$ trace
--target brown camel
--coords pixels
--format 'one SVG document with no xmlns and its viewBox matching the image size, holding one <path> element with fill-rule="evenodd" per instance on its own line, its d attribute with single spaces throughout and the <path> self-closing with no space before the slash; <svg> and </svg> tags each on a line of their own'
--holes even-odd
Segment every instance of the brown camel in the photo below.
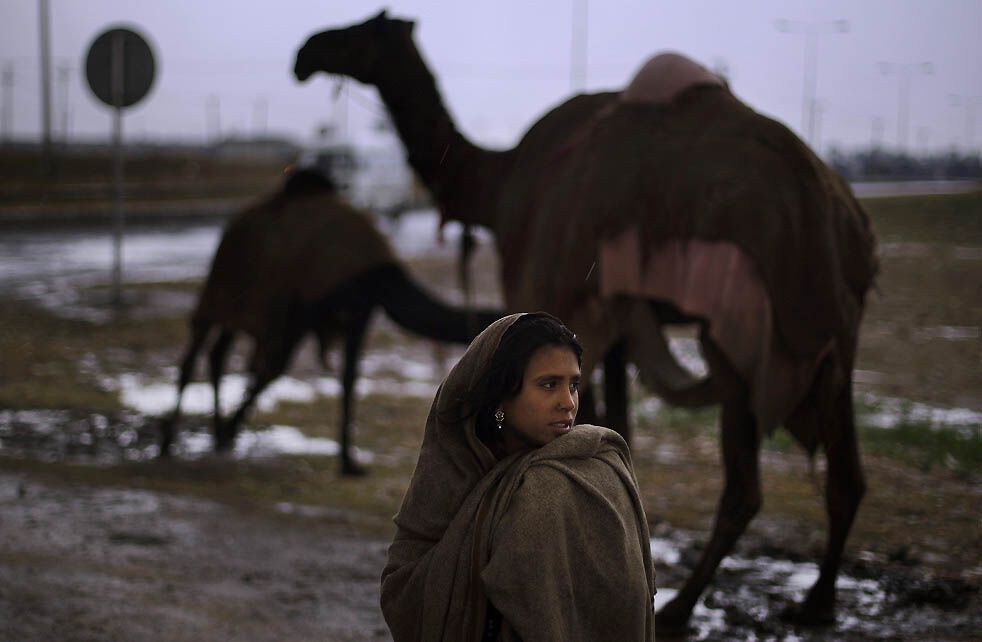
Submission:
<svg viewBox="0 0 982 642">
<path fill-rule="evenodd" d="M 320 174 L 302 169 L 291 174 L 278 193 L 234 217 L 225 229 L 191 320 L 191 340 L 180 368 L 177 403 L 171 415 L 161 423 L 161 455 L 169 455 L 179 417 L 182 393 L 193 374 L 196 357 L 210 336 L 215 336 L 209 355 L 210 377 L 214 395 L 214 444 L 218 452 L 232 448 L 239 426 L 261 392 L 287 369 L 296 347 L 309 331 L 318 337 L 322 360 L 334 339 L 344 338 L 344 358 L 340 428 L 340 463 L 342 475 L 364 473 L 352 456 L 350 432 L 353 398 L 363 340 L 374 310 L 380 306 L 396 324 L 418 335 L 440 341 L 465 344 L 502 314 L 492 310 L 467 310 L 450 307 L 433 298 L 411 279 L 367 214 L 340 201 L 331 182 Z M 247 394 L 230 419 L 223 422 L 220 414 L 219 387 L 227 352 L 239 332 L 252 338 L 254 345 L 248 369 L 251 379 Z"/>
<path fill-rule="evenodd" d="M 656 616 L 660 630 L 683 629 L 702 591 L 762 503 L 758 463 L 761 440 L 782 424 L 813 455 L 820 445 L 827 458 L 826 502 L 830 535 L 819 578 L 801 605 L 787 610 L 798 622 L 831 622 L 834 616 L 835 584 L 844 545 L 865 487 L 854 425 L 851 378 L 864 299 L 876 273 L 875 244 L 868 219 L 845 183 L 784 126 L 759 114 L 737 99 L 722 81 L 683 56 L 667 54 L 653 58 L 625 91 L 575 96 L 545 114 L 511 151 L 489 151 L 472 144 L 458 131 L 443 104 L 434 79 L 413 41 L 413 22 L 390 18 L 384 12 L 366 22 L 313 35 L 296 54 L 295 75 L 302 81 L 318 71 L 346 75 L 376 86 L 398 129 L 412 165 L 431 192 L 443 217 L 491 228 L 501 255 L 503 284 L 508 310 L 544 309 L 566 320 L 584 340 L 584 372 L 602 362 L 607 366 L 608 422 L 626 431 L 624 359 L 637 364 L 642 381 L 671 403 L 693 406 L 722 404 L 721 436 L 725 483 L 712 536 L 687 584 Z M 698 322 L 709 376 L 697 380 L 671 358 L 661 326 L 678 322 Z"/>
</svg>

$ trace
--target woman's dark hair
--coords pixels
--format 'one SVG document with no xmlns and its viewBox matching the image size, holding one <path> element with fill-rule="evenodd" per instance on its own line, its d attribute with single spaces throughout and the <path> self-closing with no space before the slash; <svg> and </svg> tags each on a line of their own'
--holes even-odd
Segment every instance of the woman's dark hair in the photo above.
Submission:
<svg viewBox="0 0 982 642">
<path fill-rule="evenodd" d="M 493 415 L 501 401 L 512 398 L 518 394 L 522 388 L 524 373 L 533 354 L 543 346 L 568 347 L 576 356 L 578 364 L 582 363 L 582 347 L 575 335 L 555 317 L 544 315 L 523 315 L 506 330 L 493 357 L 482 387 L 476 391 L 470 407 L 476 409 L 476 434 L 484 443 L 489 444 L 494 440 L 497 426 Z"/>
</svg>

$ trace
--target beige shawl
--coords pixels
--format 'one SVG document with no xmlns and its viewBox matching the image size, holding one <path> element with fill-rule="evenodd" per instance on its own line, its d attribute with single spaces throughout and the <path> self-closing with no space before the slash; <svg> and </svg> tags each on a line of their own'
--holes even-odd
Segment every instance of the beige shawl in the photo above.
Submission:
<svg viewBox="0 0 982 642">
<path fill-rule="evenodd" d="M 655 591 L 648 532 L 628 449 L 622 438 L 611 430 L 593 426 L 577 426 L 572 432 L 539 449 L 516 454 L 498 462 L 476 436 L 465 393 L 483 379 L 503 334 L 521 314 L 498 320 L 477 337 L 439 389 L 430 412 L 416 470 L 395 522 L 398 527 L 382 577 L 381 606 L 396 642 L 415 640 L 478 641 L 482 636 L 488 600 L 503 614 L 502 640 L 653 640 L 652 596 Z"/>
</svg>

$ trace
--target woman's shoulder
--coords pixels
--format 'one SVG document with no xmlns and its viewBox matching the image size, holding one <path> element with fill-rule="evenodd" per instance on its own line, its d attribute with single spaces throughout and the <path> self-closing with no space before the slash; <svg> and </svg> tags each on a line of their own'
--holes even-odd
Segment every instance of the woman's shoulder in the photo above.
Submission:
<svg viewBox="0 0 982 642">
<path fill-rule="evenodd" d="M 576 426 L 567 434 L 555 439 L 533 452 L 532 461 L 540 461 L 558 459 L 579 459 L 593 457 L 605 452 L 612 450 L 629 457 L 629 448 L 621 435 L 614 431 L 604 427 L 588 424 L 582 424 Z"/>
</svg>

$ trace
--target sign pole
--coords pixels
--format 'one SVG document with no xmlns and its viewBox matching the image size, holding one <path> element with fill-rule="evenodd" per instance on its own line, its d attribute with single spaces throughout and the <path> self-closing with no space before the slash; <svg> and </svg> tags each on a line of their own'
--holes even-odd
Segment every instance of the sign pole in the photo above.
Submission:
<svg viewBox="0 0 982 642">
<path fill-rule="evenodd" d="M 153 82 L 155 65 L 153 54 L 145 39 L 133 30 L 116 26 L 99 35 L 88 49 L 85 64 L 87 81 L 94 95 L 113 110 L 112 156 L 113 190 L 112 201 L 113 241 L 112 290 L 111 297 L 112 303 L 118 310 L 122 303 L 122 248 L 125 219 L 124 200 L 124 152 L 122 138 L 122 109 L 132 106 L 145 97 Z"/>
<path fill-rule="evenodd" d="M 124 222 L 123 195 L 122 120 L 122 110 L 124 91 L 124 35 L 118 32 L 113 34 L 111 64 L 113 108 L 113 254 L 112 301 L 117 308 L 122 304 L 122 247 Z"/>
</svg>

